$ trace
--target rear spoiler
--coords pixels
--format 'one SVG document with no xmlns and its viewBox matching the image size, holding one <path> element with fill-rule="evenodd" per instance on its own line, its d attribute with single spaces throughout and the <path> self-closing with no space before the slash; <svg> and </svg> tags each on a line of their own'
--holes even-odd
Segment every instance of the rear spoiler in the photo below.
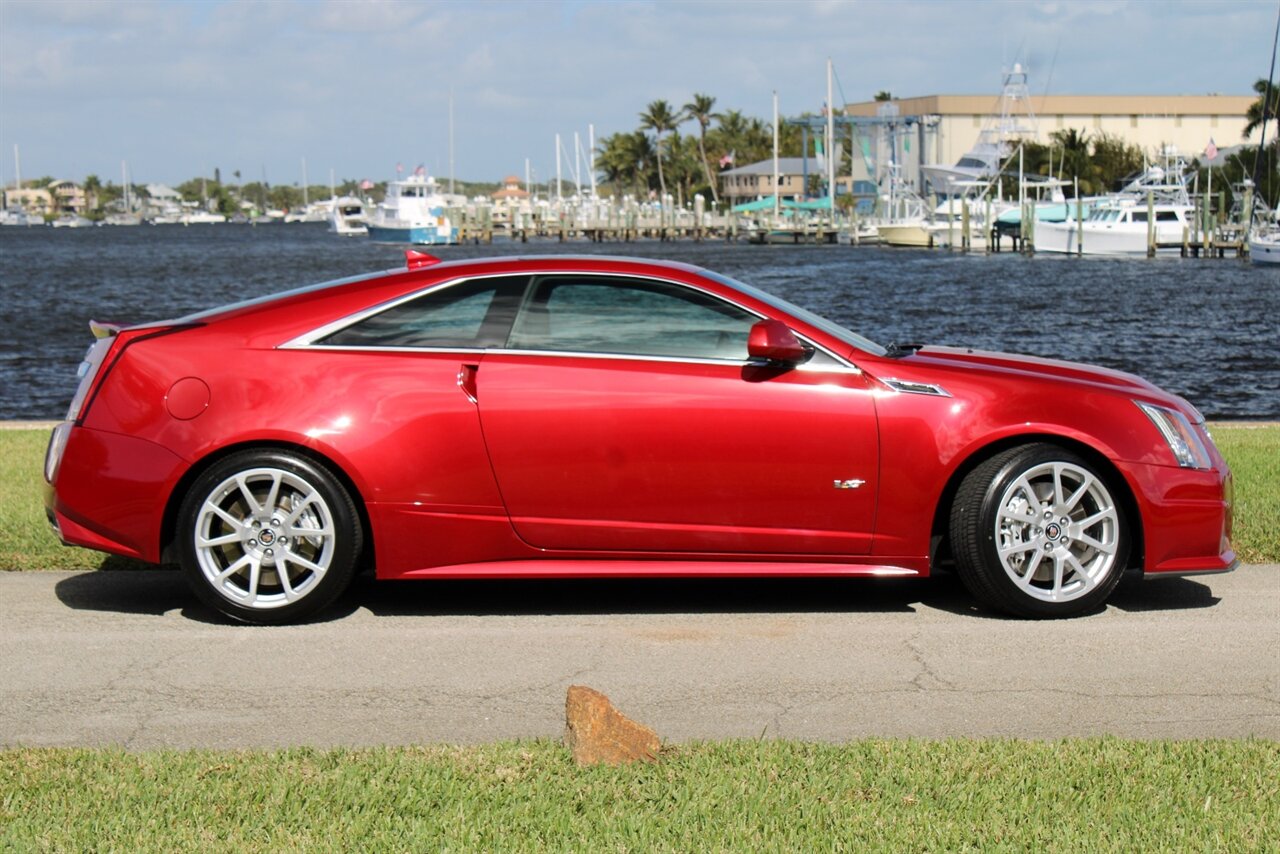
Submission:
<svg viewBox="0 0 1280 854">
<path fill-rule="evenodd" d="M 94 338 L 99 339 L 114 337 L 124 328 L 124 324 L 102 322 L 95 320 L 90 320 L 89 326 Z"/>
</svg>

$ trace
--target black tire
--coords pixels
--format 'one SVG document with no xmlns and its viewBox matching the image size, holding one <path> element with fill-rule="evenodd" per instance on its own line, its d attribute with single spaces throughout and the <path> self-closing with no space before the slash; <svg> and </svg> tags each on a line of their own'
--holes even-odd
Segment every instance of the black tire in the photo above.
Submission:
<svg viewBox="0 0 1280 854">
<path fill-rule="evenodd" d="M 1009 449 L 980 464 L 963 479 L 951 509 L 950 530 L 958 573 L 965 586 L 980 602 L 997 610 L 1024 617 L 1058 618 L 1075 616 L 1095 610 L 1105 602 L 1126 570 L 1130 545 L 1129 529 L 1117 487 L 1093 464 L 1057 445 L 1038 443 Z"/>
<path fill-rule="evenodd" d="M 333 603 L 349 586 L 363 546 L 363 531 L 354 502 L 346 489 L 326 468 L 304 457 L 283 450 L 240 451 L 214 464 L 193 483 L 180 508 L 177 519 L 177 545 L 184 573 L 195 594 L 207 605 L 238 621 L 261 624 L 282 624 L 301 621 Z"/>
</svg>

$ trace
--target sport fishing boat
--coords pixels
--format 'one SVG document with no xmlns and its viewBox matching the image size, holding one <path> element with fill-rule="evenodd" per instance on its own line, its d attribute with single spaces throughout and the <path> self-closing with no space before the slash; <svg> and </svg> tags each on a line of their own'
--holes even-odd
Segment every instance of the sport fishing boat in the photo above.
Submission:
<svg viewBox="0 0 1280 854">
<path fill-rule="evenodd" d="M 446 214 L 450 199 L 440 192 L 436 180 L 420 171 L 405 179 L 389 182 L 386 199 L 375 207 L 367 222 L 368 234 L 373 241 L 435 245 L 444 244 L 457 244 L 459 231 Z"/>
<path fill-rule="evenodd" d="M 362 236 L 368 233 L 365 208 L 361 199 L 350 196 L 344 196 L 333 200 L 331 212 L 329 216 L 329 231 L 340 236 Z"/>
<path fill-rule="evenodd" d="M 1073 206 L 1068 204 L 1067 217 L 1061 222 L 1038 221 L 1034 233 L 1034 247 L 1037 252 L 1140 256 L 1147 254 L 1153 246 L 1156 250 L 1180 248 L 1194 217 L 1194 207 L 1188 195 L 1186 162 L 1173 151 L 1167 148 L 1163 156 L 1166 165 L 1150 165 L 1119 193 L 1090 200 L 1088 212 L 1080 222 L 1075 218 Z"/>
</svg>

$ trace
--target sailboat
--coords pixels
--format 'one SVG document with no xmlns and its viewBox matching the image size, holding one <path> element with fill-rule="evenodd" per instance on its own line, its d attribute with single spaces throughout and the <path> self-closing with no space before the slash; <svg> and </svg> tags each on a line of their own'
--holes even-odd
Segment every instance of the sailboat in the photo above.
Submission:
<svg viewBox="0 0 1280 854">
<path fill-rule="evenodd" d="M 140 215 L 133 212 L 130 188 L 126 163 L 122 161 L 122 181 L 123 189 L 122 210 L 107 215 L 103 221 L 103 225 L 120 226 L 136 226 L 141 225 L 142 219 Z"/>
</svg>

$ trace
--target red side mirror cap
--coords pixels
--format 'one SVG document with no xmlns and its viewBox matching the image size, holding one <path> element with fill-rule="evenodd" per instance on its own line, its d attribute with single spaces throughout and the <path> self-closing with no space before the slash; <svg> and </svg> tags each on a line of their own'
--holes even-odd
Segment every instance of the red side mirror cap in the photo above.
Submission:
<svg viewBox="0 0 1280 854">
<path fill-rule="evenodd" d="M 748 356 L 753 359 L 764 359 L 771 362 L 792 365 L 802 363 L 807 356 L 807 352 L 795 334 L 782 322 L 774 319 L 766 319 L 758 322 L 751 327 L 748 340 Z"/>
</svg>

